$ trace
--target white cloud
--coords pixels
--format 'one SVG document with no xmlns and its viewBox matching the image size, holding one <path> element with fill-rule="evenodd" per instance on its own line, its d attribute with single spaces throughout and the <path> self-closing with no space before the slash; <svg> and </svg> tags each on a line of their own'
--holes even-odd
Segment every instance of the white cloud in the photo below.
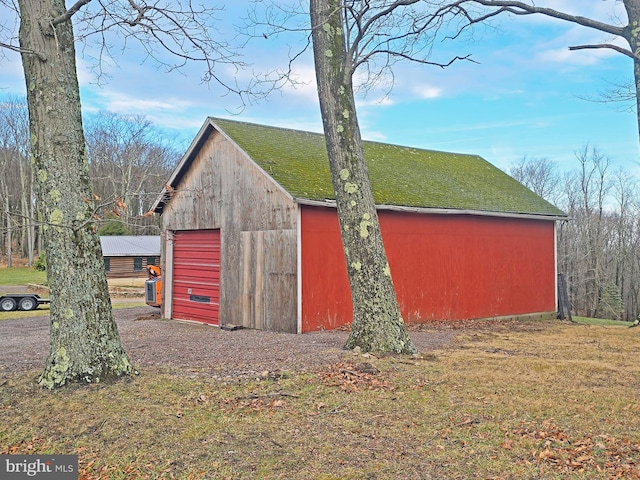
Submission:
<svg viewBox="0 0 640 480">
<path fill-rule="evenodd" d="M 620 55 L 612 49 L 604 48 L 573 51 L 569 50 L 569 46 L 576 46 L 602 44 L 613 44 L 625 48 L 629 47 L 622 38 L 615 38 L 598 31 L 580 26 L 572 26 L 558 34 L 553 30 L 548 30 L 548 35 L 556 34 L 551 37 L 537 43 L 533 48 L 536 53 L 533 60 L 540 63 L 542 67 L 549 63 L 560 63 L 566 66 L 589 66 L 600 62 L 605 59 Z"/>
<path fill-rule="evenodd" d="M 432 99 L 441 97 L 444 91 L 440 88 L 432 85 L 421 85 L 414 88 L 414 90 L 420 98 L 425 99 Z"/>
<path fill-rule="evenodd" d="M 93 113 L 103 110 L 126 115 L 135 114 L 143 115 L 153 122 L 157 127 L 179 130 L 197 130 L 202 124 L 205 118 L 210 113 L 201 113 L 202 104 L 196 104 L 185 98 L 179 98 L 175 96 L 153 96 L 153 91 L 147 96 L 143 96 L 139 93 L 116 91 L 112 89 L 99 89 L 88 87 L 83 87 L 83 111 Z"/>
<path fill-rule="evenodd" d="M 97 95 L 102 98 L 106 110 L 118 113 L 142 113 L 147 114 L 155 112 L 180 112 L 184 111 L 191 106 L 190 102 L 174 97 L 164 97 L 161 99 L 156 98 L 152 99 L 135 95 L 131 95 L 123 92 L 109 91 L 106 90 Z"/>
<path fill-rule="evenodd" d="M 552 8 L 559 11 L 590 18 L 605 22 L 612 23 L 620 21 L 626 21 L 626 12 L 621 1 L 609 1 L 591 2 L 571 0 L 549 0 L 540 5 L 544 2 L 536 2 L 536 6 L 542 6 Z"/>
</svg>

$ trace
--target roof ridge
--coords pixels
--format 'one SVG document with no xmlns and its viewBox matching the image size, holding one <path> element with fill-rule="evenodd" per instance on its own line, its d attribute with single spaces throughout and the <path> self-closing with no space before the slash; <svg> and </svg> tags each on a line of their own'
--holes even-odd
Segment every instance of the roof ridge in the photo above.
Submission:
<svg viewBox="0 0 640 480">
<path fill-rule="evenodd" d="M 208 120 L 212 121 L 214 124 L 218 123 L 231 122 L 240 125 L 244 125 L 262 128 L 271 129 L 296 133 L 302 133 L 316 136 L 324 138 L 325 134 L 321 132 L 316 132 L 308 130 L 297 129 L 289 127 L 275 126 L 267 125 L 253 122 L 209 116 Z M 362 139 L 363 143 L 366 144 L 403 148 L 419 151 L 443 153 L 455 155 L 470 156 L 481 158 L 486 161 L 484 158 L 476 154 L 472 154 L 459 152 L 452 152 L 425 148 L 379 141 L 377 140 Z"/>
</svg>

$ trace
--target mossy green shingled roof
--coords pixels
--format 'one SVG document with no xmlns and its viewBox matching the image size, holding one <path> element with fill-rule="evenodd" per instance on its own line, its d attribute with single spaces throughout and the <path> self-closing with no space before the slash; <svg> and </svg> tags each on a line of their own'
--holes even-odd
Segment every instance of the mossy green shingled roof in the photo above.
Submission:
<svg viewBox="0 0 640 480">
<path fill-rule="evenodd" d="M 364 141 L 364 148 L 376 204 L 410 207 L 483 211 L 490 212 L 528 214 L 550 216 L 566 216 L 562 211 L 525 187 L 514 179 L 479 156 L 473 155 L 449 153 Z M 215 118 L 209 118 L 214 123 L 276 181 L 295 198 L 302 200 L 326 201 L 335 199 L 323 135 L 314 133 L 273 127 Z"/>
</svg>

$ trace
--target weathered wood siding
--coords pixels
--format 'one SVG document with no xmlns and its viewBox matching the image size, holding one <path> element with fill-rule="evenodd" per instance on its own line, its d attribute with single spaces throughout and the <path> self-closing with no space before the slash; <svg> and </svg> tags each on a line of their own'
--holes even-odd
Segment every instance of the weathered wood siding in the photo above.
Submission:
<svg viewBox="0 0 640 480">
<path fill-rule="evenodd" d="M 222 135 L 213 130 L 205 140 L 163 211 L 163 229 L 170 231 L 205 229 L 221 229 L 220 324 L 241 324 L 249 327 L 293 332 L 297 331 L 297 260 L 296 237 L 298 213 L 296 203 L 256 165 Z M 171 235 L 163 235 L 163 251 L 170 249 Z M 165 295 L 171 278 L 166 277 L 164 286 Z M 171 269 L 165 267 L 165 272 L 170 276 Z M 164 315 L 170 316 L 171 312 L 163 311 Z"/>
<path fill-rule="evenodd" d="M 243 316 L 242 325 L 251 328 L 296 333 L 296 325 L 290 320 L 296 318 L 297 302 L 294 295 L 297 287 L 296 242 L 297 235 L 295 230 L 241 232 L 242 282 L 242 308 Z"/>
<path fill-rule="evenodd" d="M 148 275 L 146 268 L 148 264 L 159 265 L 160 258 L 156 256 L 126 257 L 118 256 L 120 257 L 105 257 L 105 262 L 108 261 L 109 269 L 107 272 L 107 278 L 138 278 L 147 277 Z M 141 258 L 141 270 L 134 270 L 135 262 L 134 258 Z M 149 258 L 153 259 L 153 261 L 148 263 Z"/>
</svg>

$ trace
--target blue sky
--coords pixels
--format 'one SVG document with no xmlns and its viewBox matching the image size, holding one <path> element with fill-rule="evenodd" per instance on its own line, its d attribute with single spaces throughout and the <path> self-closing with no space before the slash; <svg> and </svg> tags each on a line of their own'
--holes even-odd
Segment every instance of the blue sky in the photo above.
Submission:
<svg viewBox="0 0 640 480">
<path fill-rule="evenodd" d="M 561 170 L 576 166 L 574 152 L 587 144 L 595 146 L 613 162 L 635 173 L 640 152 L 635 111 L 622 110 L 616 105 L 585 100 L 595 98 L 612 84 L 628 82 L 632 75 L 632 60 L 611 51 L 589 50 L 570 52 L 567 46 L 610 41 L 604 34 L 550 19 L 531 17 L 504 17 L 493 23 L 494 29 L 477 30 L 472 41 L 447 42 L 434 45 L 433 60 L 447 62 L 452 56 L 470 54 L 477 63 L 458 62 L 446 69 L 404 64 L 396 67 L 394 87 L 388 97 L 375 89 L 359 100 L 358 115 L 364 139 L 438 150 L 478 154 L 504 170 L 523 157 L 546 157 L 558 163 Z M 219 87 L 200 84 L 201 69 L 196 64 L 181 74 L 160 72 L 132 50 L 116 60 L 119 64 L 106 67 L 111 79 L 102 86 L 96 85 L 87 60 L 79 58 L 82 102 L 85 112 L 108 110 L 124 114 L 146 114 L 157 126 L 179 135 L 188 144 L 207 116 L 219 116 L 284 127 L 321 131 L 321 122 L 315 87 L 311 54 L 304 56 L 294 64 L 295 74 L 306 84 L 273 93 L 268 100 L 246 107 L 240 115 L 232 116 L 240 103 L 232 96 L 222 97 Z M 621 3 L 614 0 L 583 1 L 567 0 L 540 0 L 535 4 L 564 10 L 610 22 L 617 16 L 625 18 Z M 287 62 L 285 42 L 300 40 L 292 36 L 259 40 L 243 52 L 246 61 L 255 62 L 255 70 L 267 70 Z M 18 56 L 7 51 L 0 70 L 0 93 L 23 95 L 24 82 Z M 236 1 L 221 17 L 226 28 L 236 22 L 248 2 Z"/>
</svg>

